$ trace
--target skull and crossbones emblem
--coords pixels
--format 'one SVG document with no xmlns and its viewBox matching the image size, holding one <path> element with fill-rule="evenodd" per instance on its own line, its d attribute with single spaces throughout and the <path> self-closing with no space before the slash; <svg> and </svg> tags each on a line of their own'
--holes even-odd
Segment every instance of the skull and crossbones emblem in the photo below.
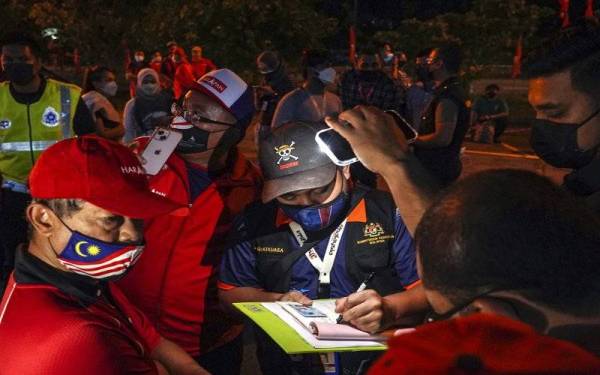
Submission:
<svg viewBox="0 0 600 375">
<path fill-rule="evenodd" d="M 274 147 L 274 149 L 277 155 L 279 155 L 279 160 L 277 161 L 277 165 L 279 165 L 283 162 L 287 162 L 291 160 L 299 160 L 297 159 L 299 158 L 292 154 L 292 151 L 296 148 L 294 147 L 295 143 L 293 140 L 289 145 L 285 144 L 278 147 Z"/>
</svg>

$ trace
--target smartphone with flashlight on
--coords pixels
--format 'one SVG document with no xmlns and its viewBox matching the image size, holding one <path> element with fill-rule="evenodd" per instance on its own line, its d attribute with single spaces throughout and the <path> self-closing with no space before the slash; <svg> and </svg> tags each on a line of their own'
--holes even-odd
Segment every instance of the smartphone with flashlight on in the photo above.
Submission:
<svg viewBox="0 0 600 375">
<path fill-rule="evenodd" d="M 315 135 L 315 140 L 322 152 L 325 153 L 334 164 L 340 166 L 345 166 L 350 165 L 358 161 L 358 159 L 355 155 L 350 145 L 341 135 L 330 128 L 318 131 Z"/>
<path fill-rule="evenodd" d="M 141 162 L 143 167 L 148 175 L 154 175 L 158 174 L 182 138 L 182 134 L 180 132 L 169 129 L 161 128 L 156 128 L 151 136 L 151 140 L 141 154 Z"/>
</svg>

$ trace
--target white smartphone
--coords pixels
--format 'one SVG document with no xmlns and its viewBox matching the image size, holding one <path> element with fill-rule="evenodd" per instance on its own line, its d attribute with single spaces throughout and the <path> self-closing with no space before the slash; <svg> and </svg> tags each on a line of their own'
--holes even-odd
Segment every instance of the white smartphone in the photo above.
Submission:
<svg viewBox="0 0 600 375">
<path fill-rule="evenodd" d="M 339 166 L 345 166 L 350 165 L 358 161 L 358 159 L 355 155 L 349 143 L 340 135 L 332 129 L 329 128 L 318 131 L 315 135 L 315 140 L 321 151 L 325 153 L 333 163 Z"/>
<path fill-rule="evenodd" d="M 182 133 L 170 129 L 158 128 L 152 133 L 150 142 L 148 144 L 141 154 L 141 159 L 142 165 L 148 175 L 154 175 L 158 174 L 182 138 Z"/>
</svg>

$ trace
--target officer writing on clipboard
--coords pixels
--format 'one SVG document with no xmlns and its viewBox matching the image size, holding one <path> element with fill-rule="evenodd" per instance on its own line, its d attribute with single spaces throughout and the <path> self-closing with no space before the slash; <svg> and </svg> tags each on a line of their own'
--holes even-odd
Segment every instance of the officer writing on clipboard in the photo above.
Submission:
<svg viewBox="0 0 600 375">
<path fill-rule="evenodd" d="M 222 264 L 219 284 L 221 300 L 226 303 L 250 301 L 292 301 L 308 304 L 315 298 L 342 298 L 354 292 L 371 272 L 376 272 L 367 287 L 382 295 L 403 291 L 404 316 L 421 312 L 428 306 L 417 275 L 413 240 L 402 219 L 397 213 L 391 196 L 386 192 L 351 186 L 349 167 L 337 167 L 320 149 L 315 140 L 316 132 L 327 127 L 322 123 L 290 122 L 275 130 L 261 142 L 259 159 L 265 180 L 262 201 L 248 207 L 237 223 L 235 232 L 240 236 L 225 254 Z M 264 373 L 294 373 L 293 363 L 273 344 L 259 360 Z M 259 340 L 259 345 L 268 345 L 269 340 Z M 345 363 L 342 357 L 342 368 L 354 367 Z M 302 373 L 312 373 L 304 367 Z"/>
</svg>

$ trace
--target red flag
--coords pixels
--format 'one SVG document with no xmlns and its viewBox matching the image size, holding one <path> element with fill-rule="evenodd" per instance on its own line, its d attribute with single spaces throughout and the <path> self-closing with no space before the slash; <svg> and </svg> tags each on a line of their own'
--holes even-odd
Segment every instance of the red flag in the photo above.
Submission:
<svg viewBox="0 0 600 375">
<path fill-rule="evenodd" d="M 80 72 L 81 68 L 81 64 L 79 51 L 78 48 L 75 48 L 73 52 L 73 64 L 76 70 L 76 72 Z"/>
<path fill-rule="evenodd" d="M 587 0 L 587 4 L 585 13 L 585 17 L 588 18 L 593 18 L 595 17 L 594 13 L 594 9 L 593 4 L 594 6 L 594 1 L 592 0 Z"/>
<path fill-rule="evenodd" d="M 513 59 L 512 75 L 511 73 L 512 78 L 517 78 L 520 76 L 521 72 L 521 64 L 523 52 L 523 40 L 522 36 L 520 36 L 517 42 L 516 50 Z"/>
<path fill-rule="evenodd" d="M 565 28 L 569 26 L 570 25 L 569 14 L 569 6 L 570 0 L 559 0 L 560 6 L 560 11 L 559 15 L 561 20 L 562 20 L 562 27 Z"/>
<path fill-rule="evenodd" d="M 123 40 L 122 42 L 122 46 L 124 50 L 124 62 L 123 60 L 124 66 L 124 71 L 127 71 L 131 62 L 132 62 L 131 57 L 130 49 L 129 49 L 127 41 Z"/>
<path fill-rule="evenodd" d="M 354 66 L 355 65 L 356 51 L 356 35 L 355 28 L 354 26 L 350 26 L 349 31 L 349 37 L 348 35 L 349 41 L 349 58 L 350 64 Z"/>
</svg>

